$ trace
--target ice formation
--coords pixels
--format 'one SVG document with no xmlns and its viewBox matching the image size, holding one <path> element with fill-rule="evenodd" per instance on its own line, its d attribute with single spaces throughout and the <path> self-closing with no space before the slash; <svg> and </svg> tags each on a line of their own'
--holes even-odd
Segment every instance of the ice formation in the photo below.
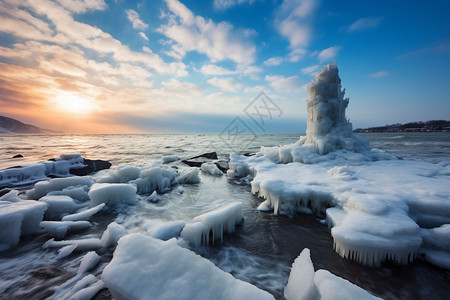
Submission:
<svg viewBox="0 0 450 300">
<path fill-rule="evenodd" d="M 86 206 L 83 204 L 77 204 L 71 197 L 64 195 L 52 195 L 48 196 L 45 196 L 39 199 L 39 202 L 43 202 L 47 204 L 48 208 L 45 213 L 45 220 L 60 220 L 64 214 L 68 214 L 72 213 L 81 208 Z"/>
<path fill-rule="evenodd" d="M 137 189 L 134 185 L 128 184 L 123 184 L 95 183 L 91 188 L 88 194 L 90 198 L 90 204 L 92 208 L 102 203 L 106 204 L 108 206 L 113 206 L 119 204 L 133 204 L 137 201 L 136 194 Z"/>
<path fill-rule="evenodd" d="M 163 163 L 168 163 L 173 162 L 181 159 L 178 156 L 174 155 L 166 155 L 161 158 L 161 159 Z"/>
<path fill-rule="evenodd" d="M 215 175 L 219 176 L 223 175 L 223 173 L 214 163 L 210 162 L 206 162 L 202 164 L 200 168 L 202 172 L 203 172 L 207 173 L 211 175 Z"/>
<path fill-rule="evenodd" d="M 232 275 L 221 270 L 212 263 L 191 251 L 177 245 L 176 240 L 163 241 L 136 232 L 120 239 L 112 260 L 103 270 L 102 279 L 115 299 L 246 299 L 251 300 L 274 299 L 272 295 L 246 282 L 236 279 Z"/>
<path fill-rule="evenodd" d="M 48 161 L 23 167 L 16 167 L 0 171 L 0 187 L 4 186 L 8 187 L 28 184 L 36 182 L 40 180 L 44 180 L 48 179 L 48 176 L 56 176 L 61 177 L 72 176 L 70 173 L 70 169 L 76 169 L 85 167 L 83 158 L 78 154 L 62 154 L 60 158 L 53 161 Z"/>
<path fill-rule="evenodd" d="M 8 199 L 13 201 L 0 201 L 0 251 L 6 250 L 17 245 L 21 236 L 36 233 L 40 231 L 39 223 L 43 220 L 44 213 L 47 209 L 47 204 L 42 202 L 23 200 L 16 197 L 18 192 L 12 190 L 7 197 L 0 197 L 5 200 Z"/>
<path fill-rule="evenodd" d="M 310 253 L 309 249 L 305 248 L 293 263 L 289 279 L 284 291 L 284 294 L 287 300 L 303 300 L 336 299 L 343 299 L 348 300 L 353 299 L 357 300 L 362 299 L 381 299 L 372 295 L 363 289 L 342 278 L 335 275 L 326 270 L 319 270 L 314 273 L 314 268 L 310 257 Z"/>
<path fill-rule="evenodd" d="M 234 232 L 236 225 L 242 222 L 243 218 L 242 209 L 242 203 L 232 203 L 227 205 L 195 217 L 191 223 L 186 224 L 186 225 L 181 232 L 181 237 L 191 242 L 195 246 L 197 247 L 203 244 L 207 246 L 210 242 L 214 243 L 214 241 L 220 239 L 221 243 L 223 241 L 223 232 L 230 233 Z"/>
<path fill-rule="evenodd" d="M 50 237 L 54 237 L 55 238 L 60 239 L 64 238 L 67 234 L 67 233 L 71 231 L 75 231 L 88 228 L 91 226 L 91 223 L 87 221 L 42 221 L 44 222 L 40 222 L 40 226 L 48 233 Z"/>
<path fill-rule="evenodd" d="M 90 218 L 92 216 L 101 210 L 105 207 L 105 203 L 102 203 L 98 205 L 88 209 L 85 209 L 76 213 L 72 214 L 66 215 L 60 220 L 64 221 L 88 221 Z"/>
<path fill-rule="evenodd" d="M 37 200 L 51 192 L 68 190 L 68 188 L 83 187 L 89 188 L 94 182 L 90 178 L 86 177 L 82 177 L 74 176 L 76 177 L 59 178 L 55 178 L 48 181 L 41 181 L 35 184 L 34 188 L 26 192 L 27 198 L 30 199 Z"/>
<path fill-rule="evenodd" d="M 448 170 L 442 165 L 416 161 L 400 160 L 389 154 L 375 150 L 370 150 L 368 142 L 352 134 L 352 127 L 344 114 L 349 100 L 344 98 L 336 65 L 328 65 L 316 76 L 316 80 L 309 85 L 308 90 L 310 98 L 307 102 L 308 116 L 308 125 L 307 134 L 294 144 L 277 147 L 264 147 L 254 156 L 246 157 L 235 154 L 230 155 L 230 169 L 227 174 L 232 179 L 251 183 L 252 192 L 265 199 L 259 207 L 260 210 L 291 215 L 298 213 L 313 213 L 326 218 L 331 230 L 335 251 L 343 257 L 355 260 L 363 264 L 377 266 L 387 259 L 403 264 L 410 262 L 417 257 L 425 237 L 421 232 L 420 227 L 433 228 L 450 223 L 450 195 L 448 189 Z M 428 249 L 443 251 L 450 254 L 450 249 Z M 430 234 L 431 238 L 438 240 Z"/>
</svg>

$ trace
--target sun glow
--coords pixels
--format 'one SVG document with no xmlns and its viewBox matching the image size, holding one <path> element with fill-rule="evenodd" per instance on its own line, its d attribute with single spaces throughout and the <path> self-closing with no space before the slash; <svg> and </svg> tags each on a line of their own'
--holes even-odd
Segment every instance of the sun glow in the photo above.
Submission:
<svg viewBox="0 0 450 300">
<path fill-rule="evenodd" d="M 60 111 L 75 114 L 86 114 L 90 113 L 96 109 L 96 106 L 93 101 L 83 97 L 75 93 L 62 92 L 53 98 L 53 103 L 56 109 Z"/>
</svg>

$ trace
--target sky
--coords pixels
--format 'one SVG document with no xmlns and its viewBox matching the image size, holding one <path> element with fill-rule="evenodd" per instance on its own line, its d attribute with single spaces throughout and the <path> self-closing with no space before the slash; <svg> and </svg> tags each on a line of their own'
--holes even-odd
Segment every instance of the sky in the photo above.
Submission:
<svg viewBox="0 0 450 300">
<path fill-rule="evenodd" d="M 0 114 L 45 128 L 71 133 L 217 133 L 242 127 L 253 133 L 304 133 L 306 128 L 306 113 L 307 86 L 324 65 L 337 62 L 343 87 L 351 101 L 346 114 L 355 128 L 438 119 L 450 119 L 450 0 L 412 1 L 265 0 L 145 1 L 62 0 L 51 1 L 39 0 L 0 0 Z"/>
</svg>

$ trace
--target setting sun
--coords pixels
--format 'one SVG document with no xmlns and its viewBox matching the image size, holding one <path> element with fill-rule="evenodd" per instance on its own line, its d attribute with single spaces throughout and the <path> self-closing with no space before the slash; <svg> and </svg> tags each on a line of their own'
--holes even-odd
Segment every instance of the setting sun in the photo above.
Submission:
<svg viewBox="0 0 450 300">
<path fill-rule="evenodd" d="M 79 94 L 66 92 L 62 92 L 53 99 L 52 103 L 57 110 L 74 114 L 86 114 L 90 113 L 95 110 L 96 106 L 92 101 L 78 95 Z"/>
</svg>

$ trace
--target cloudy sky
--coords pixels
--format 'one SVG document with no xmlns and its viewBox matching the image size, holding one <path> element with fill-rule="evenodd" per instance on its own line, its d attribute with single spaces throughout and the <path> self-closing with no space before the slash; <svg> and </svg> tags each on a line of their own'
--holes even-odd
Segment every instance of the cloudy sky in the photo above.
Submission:
<svg viewBox="0 0 450 300">
<path fill-rule="evenodd" d="M 49 129 L 78 133 L 155 133 L 178 132 L 220 132 L 237 117 L 257 132 L 245 110 L 262 91 L 279 110 L 264 130 L 268 132 L 303 133 L 306 126 L 306 86 L 323 65 L 337 61 L 343 85 L 350 100 L 348 115 L 355 128 L 392 123 L 436 119 L 450 119 L 450 1 L 411 1 L 264 0 L 146 1 L 60 0 L 55 1 L 35 0 L 24 1 L 0 0 L 0 115 L 8 116 Z"/>
</svg>

